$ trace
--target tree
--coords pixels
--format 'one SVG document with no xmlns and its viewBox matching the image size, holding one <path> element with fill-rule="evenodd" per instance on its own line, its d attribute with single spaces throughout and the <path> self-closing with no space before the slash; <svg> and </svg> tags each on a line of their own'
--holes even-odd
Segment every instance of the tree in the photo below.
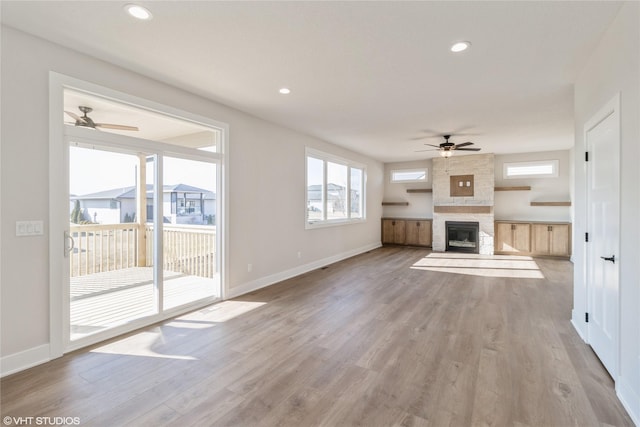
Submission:
<svg viewBox="0 0 640 427">
<path fill-rule="evenodd" d="M 80 206 L 79 200 L 75 200 L 74 209 L 72 210 L 71 217 L 71 222 L 78 224 L 84 219 Z"/>
</svg>

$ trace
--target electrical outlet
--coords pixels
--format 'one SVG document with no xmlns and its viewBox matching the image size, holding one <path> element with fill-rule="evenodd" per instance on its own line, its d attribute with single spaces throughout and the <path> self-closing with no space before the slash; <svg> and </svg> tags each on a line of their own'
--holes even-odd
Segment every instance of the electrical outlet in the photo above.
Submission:
<svg viewBox="0 0 640 427">
<path fill-rule="evenodd" d="M 247 270 L 248 272 L 252 272 L 252 269 L 253 267 L 251 263 L 250 262 L 247 266 Z"/>
<path fill-rule="evenodd" d="M 302 255 L 301 251 L 298 251 L 297 255 L 298 259 L 301 259 Z"/>
</svg>

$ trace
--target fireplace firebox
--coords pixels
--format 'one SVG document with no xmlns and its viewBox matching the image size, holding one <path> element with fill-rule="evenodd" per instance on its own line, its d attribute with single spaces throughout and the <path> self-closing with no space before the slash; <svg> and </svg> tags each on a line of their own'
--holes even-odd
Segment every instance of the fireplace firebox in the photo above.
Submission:
<svg viewBox="0 0 640 427">
<path fill-rule="evenodd" d="M 465 222 L 445 221 L 446 233 L 446 251 L 450 251 L 470 253 L 479 253 L 479 222 Z"/>
</svg>

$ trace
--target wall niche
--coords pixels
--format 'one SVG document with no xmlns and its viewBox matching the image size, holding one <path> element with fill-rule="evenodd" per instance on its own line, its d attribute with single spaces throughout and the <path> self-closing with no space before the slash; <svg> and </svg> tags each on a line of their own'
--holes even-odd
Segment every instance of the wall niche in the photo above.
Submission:
<svg viewBox="0 0 640 427">
<path fill-rule="evenodd" d="M 474 175 L 451 175 L 450 178 L 450 197 L 474 197 Z"/>
</svg>

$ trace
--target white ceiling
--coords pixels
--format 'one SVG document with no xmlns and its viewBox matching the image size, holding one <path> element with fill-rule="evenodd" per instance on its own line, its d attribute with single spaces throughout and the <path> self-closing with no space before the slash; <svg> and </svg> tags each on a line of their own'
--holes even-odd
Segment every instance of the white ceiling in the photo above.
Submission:
<svg viewBox="0 0 640 427">
<path fill-rule="evenodd" d="M 483 152 L 508 153 L 567 149 L 573 145 L 573 80 L 621 6 L 615 1 L 453 2 L 275 2 L 153 1 L 138 2 L 151 10 L 154 18 L 147 22 L 136 21 L 123 12 L 124 1 L 50 2 L 1 1 L 3 23 L 272 121 L 387 162 L 433 157 L 435 152 L 414 152 L 424 148 L 423 143 L 440 143 L 440 139 L 416 139 L 435 134 L 462 133 L 467 135 L 452 138 L 452 142 L 474 141 Z M 473 48 L 461 54 L 450 53 L 449 46 L 457 40 L 471 40 Z M 279 95 L 278 88 L 285 86 L 293 90 L 289 96 Z"/>
</svg>

